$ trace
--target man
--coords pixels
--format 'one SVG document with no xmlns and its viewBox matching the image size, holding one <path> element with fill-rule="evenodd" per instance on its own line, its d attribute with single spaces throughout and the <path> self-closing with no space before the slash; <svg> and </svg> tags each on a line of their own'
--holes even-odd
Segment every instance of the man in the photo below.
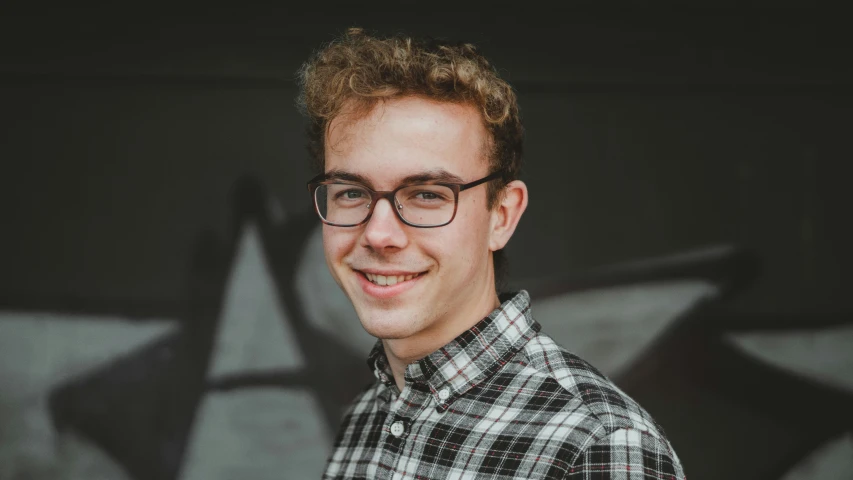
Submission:
<svg viewBox="0 0 853 480">
<path fill-rule="evenodd" d="M 496 286 L 497 257 L 512 235 L 528 203 L 528 190 L 519 178 L 523 133 L 514 93 L 473 46 L 415 40 L 402 37 L 378 38 L 354 29 L 316 54 L 301 70 L 302 104 L 308 117 L 311 151 L 322 173 L 307 185 L 323 225 L 324 254 L 333 277 L 350 299 L 364 328 L 379 339 L 367 361 L 378 379 L 357 397 L 343 420 L 324 478 L 393 479 L 498 478 L 643 478 L 680 479 L 685 477 L 678 459 L 661 429 L 646 412 L 590 365 L 555 344 L 534 320 L 526 291 L 498 297 Z"/>
</svg>

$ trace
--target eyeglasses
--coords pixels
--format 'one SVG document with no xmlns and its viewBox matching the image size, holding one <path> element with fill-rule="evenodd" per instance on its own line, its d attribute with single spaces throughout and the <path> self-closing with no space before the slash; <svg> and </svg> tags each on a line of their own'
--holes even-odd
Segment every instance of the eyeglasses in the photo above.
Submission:
<svg viewBox="0 0 853 480">
<path fill-rule="evenodd" d="M 378 201 L 384 198 L 390 203 L 399 219 L 406 225 L 422 228 L 431 228 L 444 226 L 452 222 L 456 214 L 460 192 L 502 177 L 503 173 L 499 171 L 467 184 L 438 182 L 431 182 L 403 185 L 392 191 L 375 191 L 359 183 L 337 180 L 323 180 L 324 173 L 309 181 L 307 185 L 313 199 L 316 212 L 325 224 L 342 227 L 351 227 L 363 224 L 369 220 Z"/>
</svg>

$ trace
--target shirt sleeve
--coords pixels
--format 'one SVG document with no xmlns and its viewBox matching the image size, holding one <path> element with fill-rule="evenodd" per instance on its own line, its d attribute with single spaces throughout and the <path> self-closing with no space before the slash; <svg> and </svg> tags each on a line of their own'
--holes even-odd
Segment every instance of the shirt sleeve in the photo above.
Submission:
<svg viewBox="0 0 853 480">
<path fill-rule="evenodd" d="M 683 469 L 677 457 L 667 442 L 648 432 L 636 429 L 616 429 L 588 447 L 579 454 L 572 465 L 566 478 L 570 480 L 638 480 L 642 479 L 685 480 Z"/>
</svg>

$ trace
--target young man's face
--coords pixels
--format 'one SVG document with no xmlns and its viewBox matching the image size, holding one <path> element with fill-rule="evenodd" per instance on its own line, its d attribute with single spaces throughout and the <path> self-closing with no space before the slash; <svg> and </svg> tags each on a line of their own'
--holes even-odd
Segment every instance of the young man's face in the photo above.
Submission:
<svg viewBox="0 0 853 480">
<path fill-rule="evenodd" d="M 504 240 L 498 247 L 493 236 L 494 212 L 487 208 L 487 184 L 460 192 L 456 217 L 450 224 L 435 228 L 416 228 L 402 223 L 387 200 L 379 200 L 368 223 L 354 227 L 323 226 L 324 249 L 332 275 L 351 300 L 365 329 L 374 336 L 384 339 L 436 340 L 454 328 L 454 322 L 478 321 L 493 308 L 496 300 L 491 251 L 503 247 Z M 456 176 L 464 184 L 489 175 L 486 153 L 488 133 L 477 110 L 472 106 L 436 102 L 417 97 L 406 97 L 379 103 L 367 116 L 349 122 L 345 115 L 333 121 L 327 134 L 325 157 L 325 173 L 347 173 L 363 177 L 374 191 L 390 191 L 401 185 L 404 178 L 415 175 L 444 173 Z M 397 284 L 383 286 L 373 282 L 375 274 L 396 278 Z"/>
</svg>

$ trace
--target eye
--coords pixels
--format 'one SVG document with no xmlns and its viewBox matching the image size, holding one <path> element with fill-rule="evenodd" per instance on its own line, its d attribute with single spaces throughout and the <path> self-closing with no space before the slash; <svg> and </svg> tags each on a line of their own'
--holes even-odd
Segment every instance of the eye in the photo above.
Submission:
<svg viewBox="0 0 853 480">
<path fill-rule="evenodd" d="M 330 199 L 337 208 L 352 208 L 362 206 L 370 201 L 371 196 L 365 188 L 360 186 L 345 184 L 337 184 L 330 192 Z"/>
<path fill-rule="evenodd" d="M 365 193 L 363 190 L 355 188 L 351 188 L 345 190 L 339 191 L 335 196 L 336 199 L 340 199 L 353 200 L 360 199 L 365 197 Z"/>
<path fill-rule="evenodd" d="M 426 186 L 428 187 L 414 188 L 406 194 L 404 203 L 410 203 L 414 206 L 420 208 L 438 208 L 443 207 L 453 202 L 453 196 L 451 191 L 445 187 L 437 186 Z"/>
<path fill-rule="evenodd" d="M 442 197 L 436 193 L 431 191 L 423 191 L 416 193 L 415 197 L 420 199 L 423 200 L 434 200 L 441 199 Z"/>
</svg>

